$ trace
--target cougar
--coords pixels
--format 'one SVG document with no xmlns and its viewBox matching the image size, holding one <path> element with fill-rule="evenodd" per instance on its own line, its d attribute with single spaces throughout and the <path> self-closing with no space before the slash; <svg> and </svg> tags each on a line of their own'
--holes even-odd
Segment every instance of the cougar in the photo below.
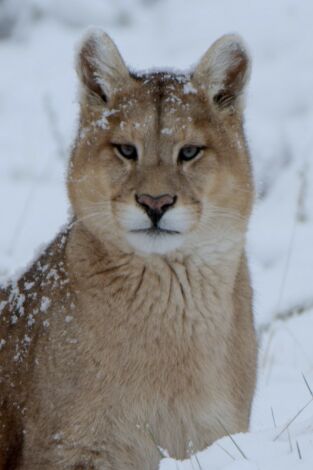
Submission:
<svg viewBox="0 0 313 470">
<path fill-rule="evenodd" d="M 129 70 L 111 38 L 100 30 L 92 29 L 84 37 L 77 52 L 76 66 L 80 82 L 80 121 L 69 164 L 67 186 L 73 215 L 69 223 L 19 279 L 8 282 L 0 291 L 0 357 L 0 468 L 30 470 L 84 469 L 89 470 L 157 470 L 164 448 L 172 458 L 183 459 L 193 452 L 203 449 L 225 434 L 247 431 L 256 375 L 256 342 L 252 311 L 252 294 L 245 252 L 247 226 L 254 198 L 251 164 L 243 128 L 244 90 L 249 77 L 250 59 L 241 39 L 235 35 L 226 35 L 215 42 L 192 70 L 187 72 L 157 71 L 140 73 Z"/>
</svg>

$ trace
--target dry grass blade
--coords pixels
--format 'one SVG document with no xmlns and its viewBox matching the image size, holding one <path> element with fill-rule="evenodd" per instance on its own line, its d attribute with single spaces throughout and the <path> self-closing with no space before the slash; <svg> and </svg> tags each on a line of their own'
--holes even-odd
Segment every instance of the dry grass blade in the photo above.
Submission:
<svg viewBox="0 0 313 470">
<path fill-rule="evenodd" d="M 217 420 L 222 428 L 225 432 L 226 434 L 230 439 L 241 455 L 245 460 L 248 460 L 246 455 L 245 454 L 239 446 L 231 435 L 227 430 L 223 424 L 218 418 Z"/>
<path fill-rule="evenodd" d="M 300 183 L 300 188 L 297 207 L 297 220 L 302 223 L 307 222 L 308 218 L 307 208 L 306 206 L 308 197 L 309 183 L 308 179 L 309 171 L 309 161 L 306 159 L 304 162 L 303 166 L 300 171 L 299 175 Z"/>
<path fill-rule="evenodd" d="M 296 445 L 298 453 L 299 459 L 302 460 L 302 456 L 299 445 L 298 441 L 296 441 Z"/>
<path fill-rule="evenodd" d="M 157 443 L 154 435 L 149 425 L 146 425 L 146 429 L 151 439 L 158 451 L 161 458 L 163 458 L 167 457 L 162 451 L 158 444 Z"/>
<path fill-rule="evenodd" d="M 302 376 L 305 383 L 310 393 L 312 398 L 313 398 L 313 393 L 304 374 L 302 372 Z"/>
<path fill-rule="evenodd" d="M 290 449 L 290 453 L 294 452 L 293 451 L 293 448 L 292 443 L 291 436 L 289 428 L 287 430 L 289 443 Z"/>
<path fill-rule="evenodd" d="M 50 95 L 46 94 L 43 98 L 43 104 L 45 112 L 46 112 L 47 118 L 53 139 L 55 143 L 57 152 L 57 156 L 62 160 L 66 160 L 67 156 L 66 146 L 63 139 L 59 126 L 58 118 L 52 104 Z"/>
<path fill-rule="evenodd" d="M 258 327 L 257 331 L 258 337 L 262 337 L 265 333 L 270 332 L 270 335 L 273 335 L 272 330 L 273 324 L 280 321 L 284 322 L 292 318 L 299 316 L 308 312 L 313 308 L 313 300 L 312 298 L 305 301 L 285 310 L 282 310 L 274 315 L 270 321 L 270 322 L 262 324 Z"/>
<path fill-rule="evenodd" d="M 274 411 L 272 407 L 271 408 L 271 413 L 274 425 L 275 429 L 277 427 L 275 418 L 274 413 Z"/>
<path fill-rule="evenodd" d="M 313 401 L 313 397 L 312 397 L 309 402 L 306 403 L 296 414 L 292 419 L 288 421 L 288 422 L 279 433 L 275 436 L 274 441 L 276 441 L 289 427 L 298 417 L 312 402 Z"/>
<path fill-rule="evenodd" d="M 203 467 L 202 467 L 196 454 L 194 454 L 194 457 L 200 470 L 203 470 Z"/>
<path fill-rule="evenodd" d="M 231 458 L 235 461 L 236 460 L 234 456 L 222 446 L 220 444 L 216 443 L 217 446 L 222 450 Z"/>
<path fill-rule="evenodd" d="M 192 457 L 191 455 L 187 456 L 189 457 L 192 469 L 193 470 L 195 470 L 195 468 L 193 464 Z"/>
</svg>

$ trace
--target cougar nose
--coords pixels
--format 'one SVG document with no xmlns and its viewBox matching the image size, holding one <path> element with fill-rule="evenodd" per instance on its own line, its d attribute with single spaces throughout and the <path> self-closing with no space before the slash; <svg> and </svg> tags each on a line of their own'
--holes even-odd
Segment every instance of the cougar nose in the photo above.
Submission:
<svg viewBox="0 0 313 470">
<path fill-rule="evenodd" d="M 168 209 L 174 205 L 176 201 L 177 197 L 169 194 L 166 194 L 158 196 L 153 196 L 146 194 L 135 195 L 136 202 L 141 206 L 142 206 L 145 211 L 152 221 L 155 226 L 166 211 Z"/>
</svg>

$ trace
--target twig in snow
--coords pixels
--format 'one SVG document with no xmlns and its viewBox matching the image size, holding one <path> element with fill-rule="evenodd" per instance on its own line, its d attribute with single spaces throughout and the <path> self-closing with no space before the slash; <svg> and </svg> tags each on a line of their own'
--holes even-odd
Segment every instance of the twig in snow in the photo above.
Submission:
<svg viewBox="0 0 313 470">
<path fill-rule="evenodd" d="M 303 222 L 307 219 L 305 212 L 305 205 L 307 194 L 307 175 L 309 166 L 308 159 L 308 153 L 310 152 L 305 151 L 304 156 L 302 168 L 300 172 L 300 181 L 298 194 L 297 196 L 296 211 L 292 228 L 289 242 L 287 250 L 287 255 L 285 263 L 284 270 L 276 306 L 275 311 L 279 312 L 280 306 L 282 300 L 286 282 L 290 264 L 290 262 L 294 244 L 297 226 L 299 222 Z M 267 329 L 271 329 L 273 323 L 278 319 L 283 319 L 281 318 L 276 318 L 282 316 L 278 313 L 277 313 L 272 320 L 270 324 Z M 273 340 L 272 335 L 268 339 L 269 343 Z M 309 144 L 311 144 L 312 137 L 309 140 Z M 269 344 L 266 349 L 269 350 Z"/>
<path fill-rule="evenodd" d="M 271 413 L 274 425 L 275 429 L 277 427 L 275 418 L 274 413 L 273 407 L 271 405 Z"/>
<path fill-rule="evenodd" d="M 248 460 L 245 454 L 242 450 L 228 431 L 220 420 L 217 417 L 217 420 L 224 431 L 230 439 L 234 445 L 240 453 L 242 457 L 246 460 Z"/>
<path fill-rule="evenodd" d="M 302 372 L 302 376 L 307 387 L 310 393 L 312 398 L 313 398 L 313 393 L 304 374 Z"/>
<path fill-rule="evenodd" d="M 290 449 L 290 453 L 294 452 L 293 451 L 293 448 L 291 438 L 290 429 L 288 428 L 287 430 L 289 443 Z"/>
<path fill-rule="evenodd" d="M 231 458 L 235 461 L 236 460 L 234 456 L 222 446 L 218 443 L 215 444 L 222 450 Z"/>
<path fill-rule="evenodd" d="M 283 329 L 291 337 L 297 346 L 298 351 L 302 353 L 303 357 L 307 360 L 311 367 L 313 367 L 312 359 L 311 355 L 307 353 L 301 342 L 297 338 L 293 332 L 288 328 L 287 323 L 282 322 L 279 328 L 277 324 L 273 326 L 270 331 L 270 338 L 268 339 L 267 346 L 265 352 L 263 356 L 263 366 L 265 369 L 269 357 L 270 357 L 271 361 L 269 365 L 269 370 L 267 376 L 266 383 L 268 383 L 270 374 L 271 374 L 273 365 L 273 354 L 269 356 L 270 347 L 273 341 L 274 335 L 279 331 L 281 332 Z"/>
<path fill-rule="evenodd" d="M 13 231 L 7 251 L 8 255 L 12 255 L 18 243 L 20 235 L 25 223 L 27 216 L 30 207 L 37 187 L 38 180 L 39 179 L 35 178 L 31 185 L 27 194 L 19 217 Z"/>
<path fill-rule="evenodd" d="M 279 433 L 275 436 L 274 441 L 276 441 L 290 426 L 298 417 L 312 402 L 313 401 L 313 397 L 312 397 L 309 402 L 308 402 L 295 414 L 293 418 L 288 421 L 288 422 Z"/>
<path fill-rule="evenodd" d="M 42 167 L 42 168 L 34 178 L 30 186 L 27 194 L 24 200 L 24 204 L 23 204 L 21 212 L 14 229 L 7 251 L 8 255 L 12 255 L 18 244 L 21 233 L 26 221 L 28 213 L 34 198 L 37 188 L 38 184 L 42 179 L 47 170 L 48 166 L 50 163 L 49 157 Z"/>
<path fill-rule="evenodd" d="M 45 94 L 43 98 L 43 106 L 46 113 L 49 125 L 53 139 L 56 145 L 57 154 L 60 159 L 66 160 L 67 156 L 66 147 L 64 140 L 59 128 L 58 122 L 58 118 L 52 104 L 50 94 Z"/>
<path fill-rule="evenodd" d="M 313 299 L 310 299 L 302 303 L 295 305 L 289 309 L 283 310 L 274 315 L 270 322 L 265 323 L 258 328 L 257 332 L 259 337 L 260 337 L 265 333 L 269 332 L 275 322 L 282 321 L 286 321 L 294 317 L 299 316 L 307 312 L 313 308 Z M 273 334 L 271 331 L 271 337 Z"/>
<path fill-rule="evenodd" d="M 194 470 L 194 467 L 192 459 L 194 458 L 197 464 L 199 469 L 202 470 L 203 470 L 196 453 L 195 449 L 194 449 L 192 441 L 190 441 L 188 445 L 188 452 L 190 457 L 190 461 L 193 469 Z"/>
<path fill-rule="evenodd" d="M 297 217 L 295 217 L 291 231 L 290 239 L 289 242 L 287 250 L 287 256 L 285 262 L 284 270 L 282 279 L 280 287 L 279 294 L 275 311 L 279 313 L 281 302 L 282 301 L 286 283 L 287 277 L 289 270 L 291 257 L 293 249 L 295 238 L 297 226 L 297 221 L 298 223 Z"/>
<path fill-rule="evenodd" d="M 296 443 L 298 454 L 300 460 L 302 460 L 302 455 L 300 449 L 300 447 L 298 441 L 296 441 Z"/>
<path fill-rule="evenodd" d="M 187 449 L 187 454 L 191 464 L 192 468 L 192 470 L 195 470 L 195 468 L 193 464 L 192 457 L 195 452 L 194 453 L 194 449 L 192 441 L 189 441 Z"/>
<path fill-rule="evenodd" d="M 200 470 L 203 470 L 203 468 L 200 463 L 196 453 L 192 456 L 195 458 L 195 459 Z"/>
<path fill-rule="evenodd" d="M 312 402 L 313 400 L 313 393 L 306 378 L 304 374 L 302 372 L 302 376 L 307 387 L 310 393 L 311 397 L 310 401 L 305 404 L 296 414 L 284 427 L 280 432 L 274 439 L 275 442 L 283 433 L 286 429 L 287 429 L 289 433 L 289 427 L 298 417 Z"/>
<path fill-rule="evenodd" d="M 193 464 L 192 458 L 192 454 L 191 454 L 188 456 L 192 467 L 192 470 L 195 470 L 195 468 Z"/>
<path fill-rule="evenodd" d="M 308 217 L 306 205 L 308 190 L 308 183 L 309 165 L 309 161 L 307 160 L 306 159 L 300 171 L 299 175 L 300 183 L 300 189 L 298 198 L 297 211 L 297 220 L 301 223 L 305 223 L 308 219 Z"/>
<path fill-rule="evenodd" d="M 268 385 L 270 381 L 270 378 L 272 374 L 274 363 L 274 358 L 273 353 L 270 357 L 269 355 L 269 364 L 268 371 L 266 379 L 266 385 Z M 266 362 L 267 362 L 264 358 L 264 367 L 266 366 Z"/>
<path fill-rule="evenodd" d="M 9 255 L 12 255 L 18 243 L 20 235 L 25 223 L 26 219 L 28 213 L 37 187 L 38 181 L 40 181 L 47 168 L 49 162 L 49 158 L 38 175 L 33 181 L 26 196 L 21 212 L 20 216 L 17 222 L 12 235 L 7 251 Z M 56 142 L 57 147 L 60 158 L 65 159 L 66 157 L 65 146 L 61 135 L 58 129 L 57 122 L 57 118 L 52 106 L 50 98 L 47 94 L 43 98 L 44 108 L 46 112 L 54 139 Z"/>
</svg>

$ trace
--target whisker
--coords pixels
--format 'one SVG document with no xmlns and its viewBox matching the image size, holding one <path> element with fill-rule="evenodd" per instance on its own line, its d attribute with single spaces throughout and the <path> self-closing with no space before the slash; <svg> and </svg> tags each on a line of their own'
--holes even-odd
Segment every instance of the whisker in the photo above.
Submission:
<svg viewBox="0 0 313 470">
<path fill-rule="evenodd" d="M 103 212 L 94 212 L 96 213 L 89 214 L 85 216 L 79 218 L 73 221 L 75 222 L 72 223 L 72 227 L 73 226 L 79 222 L 80 222 L 87 219 L 101 215 L 105 215 L 104 214 Z"/>
<path fill-rule="evenodd" d="M 240 222 L 246 222 L 247 220 L 246 218 L 238 215 L 232 214 L 225 212 L 212 211 L 211 213 L 204 217 L 202 217 L 202 221 L 201 219 L 200 224 L 208 223 L 210 222 L 212 218 L 221 218 L 228 219 Z"/>
</svg>

